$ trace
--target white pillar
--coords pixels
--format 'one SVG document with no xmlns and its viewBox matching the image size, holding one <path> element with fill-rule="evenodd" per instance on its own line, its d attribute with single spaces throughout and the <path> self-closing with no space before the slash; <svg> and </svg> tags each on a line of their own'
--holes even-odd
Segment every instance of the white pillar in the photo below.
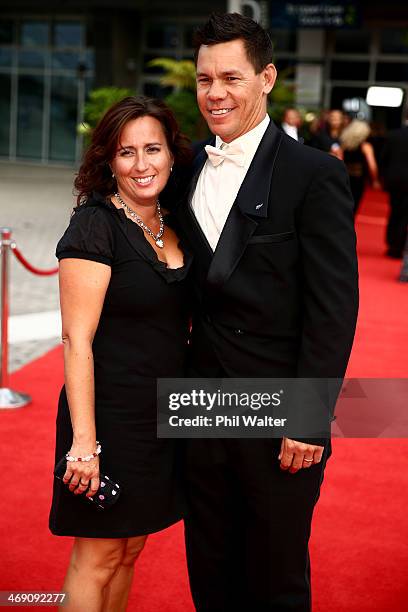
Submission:
<svg viewBox="0 0 408 612">
<path fill-rule="evenodd" d="M 254 21 L 260 23 L 262 19 L 262 12 L 260 4 L 257 0 L 228 0 L 227 5 L 227 11 L 230 13 L 238 13 L 242 14 L 244 5 L 250 7 L 252 14 L 251 16 Z"/>
<path fill-rule="evenodd" d="M 241 13 L 242 11 L 242 4 L 241 0 L 228 0 L 227 3 L 227 12 L 230 13 Z"/>
<path fill-rule="evenodd" d="M 296 104 L 301 106 L 310 107 L 318 107 L 321 103 L 323 83 L 323 69 L 325 49 L 324 39 L 325 33 L 323 29 L 298 29 L 298 46 L 297 50 L 298 56 L 302 60 L 297 64 L 296 71 Z"/>
<path fill-rule="evenodd" d="M 258 23 L 260 23 L 262 18 L 262 14 L 261 7 L 259 2 L 255 0 L 243 0 L 242 3 L 243 6 L 247 6 L 251 8 L 252 14 L 252 19 Z"/>
</svg>

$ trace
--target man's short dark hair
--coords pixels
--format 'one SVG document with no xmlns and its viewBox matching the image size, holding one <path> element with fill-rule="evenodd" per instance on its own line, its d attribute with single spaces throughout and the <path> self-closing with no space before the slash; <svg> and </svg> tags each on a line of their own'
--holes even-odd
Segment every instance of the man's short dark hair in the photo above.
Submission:
<svg viewBox="0 0 408 612">
<path fill-rule="evenodd" d="M 270 38 L 268 34 L 260 25 L 250 18 L 236 13 L 219 14 L 213 13 L 205 24 L 197 30 L 194 37 L 195 59 L 196 64 L 199 50 L 202 45 L 213 45 L 228 42 L 242 38 L 248 59 L 253 66 L 256 74 L 258 74 L 269 64 L 273 62 L 273 46 Z"/>
</svg>

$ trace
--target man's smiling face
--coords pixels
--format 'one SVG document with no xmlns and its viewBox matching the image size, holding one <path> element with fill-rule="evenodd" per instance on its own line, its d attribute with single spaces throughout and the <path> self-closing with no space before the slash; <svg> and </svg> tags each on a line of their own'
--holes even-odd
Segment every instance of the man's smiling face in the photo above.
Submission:
<svg viewBox="0 0 408 612">
<path fill-rule="evenodd" d="M 276 70 L 273 64 L 269 64 L 258 75 L 249 60 L 242 39 L 237 39 L 233 41 L 211 45 L 202 45 L 199 50 L 197 61 L 197 99 L 200 110 L 206 120 L 211 131 L 226 142 L 230 142 L 254 128 L 265 117 L 266 111 L 267 94 L 272 90 L 276 77 Z"/>
</svg>

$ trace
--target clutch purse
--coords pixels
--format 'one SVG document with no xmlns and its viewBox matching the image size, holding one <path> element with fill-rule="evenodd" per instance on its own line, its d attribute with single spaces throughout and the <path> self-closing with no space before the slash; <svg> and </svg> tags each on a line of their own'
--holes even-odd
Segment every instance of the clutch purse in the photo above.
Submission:
<svg viewBox="0 0 408 612">
<path fill-rule="evenodd" d="M 115 504 L 120 496 L 121 492 L 121 488 L 119 484 L 107 475 L 101 474 L 99 476 L 100 482 L 99 487 L 94 496 L 88 497 L 85 495 L 86 491 L 77 497 L 82 498 L 91 504 L 96 510 L 107 510 Z M 65 455 L 56 465 L 54 471 L 54 476 L 58 479 L 62 481 L 64 475 L 66 471 L 67 463 Z"/>
</svg>

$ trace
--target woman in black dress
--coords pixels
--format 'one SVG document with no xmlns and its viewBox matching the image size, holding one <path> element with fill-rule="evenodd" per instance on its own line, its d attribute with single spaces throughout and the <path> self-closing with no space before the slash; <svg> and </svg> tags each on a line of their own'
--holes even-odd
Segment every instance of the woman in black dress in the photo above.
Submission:
<svg viewBox="0 0 408 612">
<path fill-rule="evenodd" d="M 132 579 L 134 562 L 142 549 L 148 534 L 162 529 L 179 520 L 183 512 L 175 441 L 156 439 L 156 378 L 161 377 L 180 377 L 184 375 L 188 330 L 188 295 L 186 278 L 190 261 L 190 254 L 182 250 L 177 236 L 160 209 L 158 197 L 168 181 L 173 163 L 185 161 L 189 150 L 170 110 L 159 100 L 129 97 L 113 106 L 99 122 L 75 182 L 79 201 L 68 228 L 57 246 L 57 256 L 60 261 L 60 287 L 65 369 L 65 384 L 60 397 L 57 420 L 56 461 L 67 453 L 75 460 L 69 461 L 62 481 L 55 479 L 49 529 L 55 534 L 76 537 L 64 587 L 69 597 L 65 610 L 95 612 L 125 610 Z M 93 498 L 100 484 L 99 474 L 108 473 L 121 484 L 120 496 L 111 508 L 99 513 L 85 497 Z M 102 452 L 97 455 L 97 439 Z"/>
<path fill-rule="evenodd" d="M 362 199 L 368 178 L 370 177 L 373 189 L 381 189 L 379 178 L 378 168 L 373 147 L 371 143 L 367 141 L 371 131 L 369 124 L 365 121 L 354 119 L 342 132 L 340 136 L 340 140 L 343 153 L 343 160 L 349 175 L 350 182 L 350 186 L 354 201 L 354 215 L 356 215 L 357 210 Z"/>
</svg>

